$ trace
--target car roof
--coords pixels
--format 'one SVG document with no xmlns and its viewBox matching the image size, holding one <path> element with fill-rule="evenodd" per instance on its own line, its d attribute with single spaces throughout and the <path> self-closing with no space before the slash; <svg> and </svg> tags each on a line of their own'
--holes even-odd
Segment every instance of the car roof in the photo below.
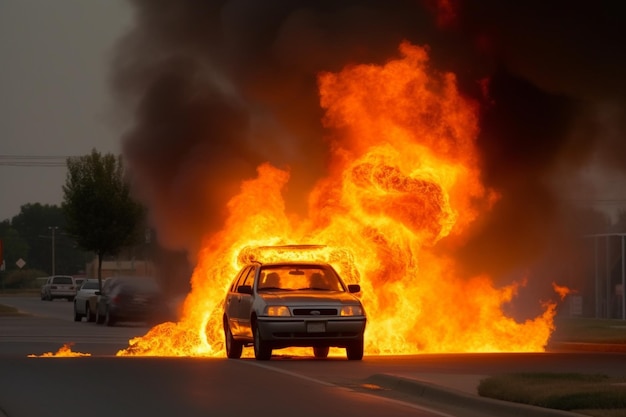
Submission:
<svg viewBox="0 0 626 417">
<path fill-rule="evenodd" d="M 325 245 L 311 244 L 287 244 L 284 245 L 247 246 L 241 249 L 238 254 L 238 263 L 244 265 L 261 262 L 266 263 L 265 261 L 272 262 L 279 259 L 282 261 L 290 261 L 290 255 L 294 255 L 300 260 L 309 258 L 313 261 L 320 258 L 314 255 L 315 253 L 319 254 L 321 249 L 327 248 Z"/>
<path fill-rule="evenodd" d="M 313 261 L 294 261 L 286 260 L 284 261 L 262 262 L 252 262 L 258 264 L 264 267 L 267 266 L 322 266 L 326 267 L 331 265 L 327 262 Z"/>
<path fill-rule="evenodd" d="M 62 278 L 71 278 L 74 282 L 75 278 L 73 276 L 69 275 L 52 275 L 54 276 L 50 276 L 49 279 Z"/>
</svg>

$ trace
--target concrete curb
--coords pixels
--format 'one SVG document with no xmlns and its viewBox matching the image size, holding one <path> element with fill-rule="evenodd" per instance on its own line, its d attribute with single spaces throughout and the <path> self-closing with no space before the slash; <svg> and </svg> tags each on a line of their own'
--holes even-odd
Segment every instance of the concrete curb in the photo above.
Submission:
<svg viewBox="0 0 626 417">
<path fill-rule="evenodd" d="M 563 352 L 591 352 L 626 353 L 626 344 L 607 344 L 597 343 L 575 342 L 552 342 L 546 347 L 547 351 L 554 352 L 558 351 Z"/>
<path fill-rule="evenodd" d="M 422 398 L 429 401 L 444 404 L 449 407 L 470 409 L 482 413 L 486 416 L 537 417 L 580 417 L 580 414 L 559 410 L 550 409 L 487 398 L 469 394 L 416 379 L 390 374 L 376 374 L 366 379 L 367 384 L 372 384 L 406 394 Z"/>
</svg>

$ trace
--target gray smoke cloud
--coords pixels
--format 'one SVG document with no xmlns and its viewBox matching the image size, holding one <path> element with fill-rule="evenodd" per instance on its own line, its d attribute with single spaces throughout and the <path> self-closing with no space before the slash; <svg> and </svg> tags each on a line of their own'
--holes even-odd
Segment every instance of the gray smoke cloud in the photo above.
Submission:
<svg viewBox="0 0 626 417">
<path fill-rule="evenodd" d="M 584 183 L 577 172 L 593 163 L 612 172 L 625 172 L 624 109 L 625 90 L 624 15 L 618 2 L 602 1 L 583 5 L 565 1 L 548 2 L 450 1 L 455 11 L 442 21 L 437 1 L 399 0 L 241 0 L 219 1 L 195 0 L 132 0 L 136 24 L 120 42 L 113 68 L 113 86 L 122 106 L 133 111 L 133 123 L 124 139 L 124 152 L 133 171 L 138 194 L 149 206 L 163 245 L 195 254 L 203 235 L 221 228 L 226 200 L 237 192 L 241 179 L 253 177 L 257 166 L 266 161 L 292 172 L 286 199 L 290 211 L 304 211 L 308 192 L 324 173 L 329 150 L 322 129 L 316 75 L 319 71 L 337 71 L 349 64 L 382 63 L 396 56 L 400 41 L 429 46 L 433 68 L 456 73 L 462 93 L 482 102 L 480 145 L 485 184 L 498 190 L 502 197 L 489 218 L 479 222 L 470 240 L 457 254 L 470 272 L 506 273 L 515 265 L 529 265 L 547 255 L 566 257 L 570 250 L 555 250 L 571 238 L 571 224 L 584 225 L 591 216 L 579 215 L 568 202 L 572 190 L 594 191 L 593 184 Z M 493 260 L 489 247 L 505 248 L 505 255 Z M 489 78 L 488 95 L 482 87 Z"/>
</svg>

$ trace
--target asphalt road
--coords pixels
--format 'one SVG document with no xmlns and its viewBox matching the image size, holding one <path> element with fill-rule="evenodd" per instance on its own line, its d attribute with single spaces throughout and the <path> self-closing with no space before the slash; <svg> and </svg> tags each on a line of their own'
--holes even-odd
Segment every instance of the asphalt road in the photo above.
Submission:
<svg viewBox="0 0 626 417">
<path fill-rule="evenodd" d="M 487 415 L 480 406 L 456 405 L 447 400 L 439 403 L 404 390 L 389 389 L 380 382 L 389 377 L 412 378 L 440 383 L 459 392 L 468 388 L 466 381 L 476 381 L 485 376 L 508 372 L 527 371 L 600 373 L 624 377 L 625 353 L 562 352 L 523 354 L 488 354 L 420 355 L 389 357 L 366 356 L 363 361 L 348 361 L 344 358 L 315 359 L 308 357 L 280 356 L 264 363 L 253 359 L 229 360 L 222 358 L 154 358 L 114 357 L 117 351 L 126 347 L 130 338 L 144 334 L 149 329 L 140 323 L 111 328 L 73 320 L 72 304 L 65 301 L 43 302 L 36 298 L 0 297 L 0 304 L 13 305 L 34 315 L 26 317 L 0 317 L 0 413 L 10 417 L 105 416 L 240 416 L 252 413 L 255 417 L 272 416 L 451 416 L 473 417 Z M 40 355 L 45 352 L 55 352 L 66 342 L 74 342 L 73 351 L 92 353 L 91 357 L 69 358 L 28 358 L 29 354 Z"/>
</svg>

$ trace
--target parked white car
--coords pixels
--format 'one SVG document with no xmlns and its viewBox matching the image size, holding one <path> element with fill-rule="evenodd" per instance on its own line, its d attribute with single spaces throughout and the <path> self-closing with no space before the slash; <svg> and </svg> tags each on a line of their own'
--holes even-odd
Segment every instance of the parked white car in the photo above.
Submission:
<svg viewBox="0 0 626 417">
<path fill-rule="evenodd" d="M 99 289 L 98 279 L 86 279 L 78 290 L 74 299 L 74 321 L 81 321 L 83 317 L 86 317 L 86 321 L 91 322 L 95 322 L 97 295 L 95 294 Z"/>
<path fill-rule="evenodd" d="M 72 302 L 77 292 L 77 287 L 74 278 L 68 275 L 55 275 L 48 278 L 48 279 L 41 289 L 41 300 L 53 301 L 56 298 L 64 298 Z"/>
</svg>

